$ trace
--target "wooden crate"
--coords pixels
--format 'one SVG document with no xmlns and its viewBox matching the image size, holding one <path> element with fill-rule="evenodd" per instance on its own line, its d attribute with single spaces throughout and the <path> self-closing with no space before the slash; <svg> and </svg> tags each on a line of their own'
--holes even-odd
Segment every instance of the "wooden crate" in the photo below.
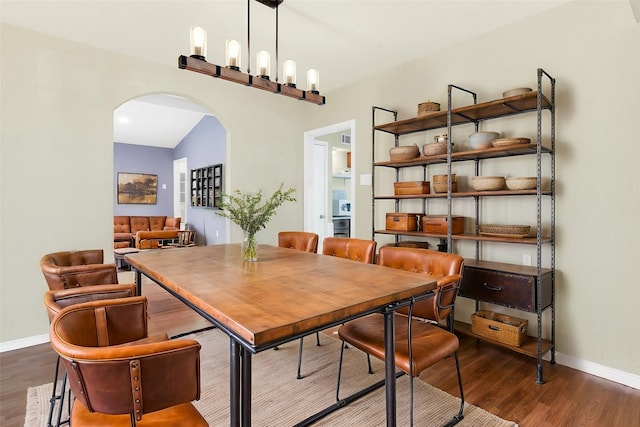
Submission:
<svg viewBox="0 0 640 427">
<path fill-rule="evenodd" d="M 499 342 L 518 347 L 523 344 L 527 337 L 527 328 L 528 322 L 526 319 L 522 319 L 485 310 L 480 310 L 471 315 L 472 325 L 471 329 L 474 334 Z"/>
<path fill-rule="evenodd" d="M 386 230 L 403 231 L 416 231 L 418 227 L 419 218 L 421 214 L 415 213 L 386 213 Z"/>
<path fill-rule="evenodd" d="M 409 182 L 394 182 L 394 191 L 395 195 L 409 195 L 430 194 L 430 181 L 411 181 Z"/>
<path fill-rule="evenodd" d="M 424 215 L 422 218 L 422 229 L 425 233 L 446 234 L 448 233 L 447 219 L 447 215 Z M 459 234 L 463 233 L 464 225 L 464 217 L 460 216 L 452 216 L 452 234 Z"/>
</svg>

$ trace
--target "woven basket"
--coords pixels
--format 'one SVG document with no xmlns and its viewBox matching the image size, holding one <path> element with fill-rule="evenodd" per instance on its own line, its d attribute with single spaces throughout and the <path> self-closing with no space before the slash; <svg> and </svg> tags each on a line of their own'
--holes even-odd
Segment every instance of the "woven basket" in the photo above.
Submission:
<svg viewBox="0 0 640 427">
<path fill-rule="evenodd" d="M 505 185 L 505 178 L 501 176 L 476 176 L 472 178 L 471 183 L 474 190 L 479 191 L 494 191 L 503 189 Z"/>
<path fill-rule="evenodd" d="M 514 138 L 501 138 L 493 140 L 491 143 L 493 147 L 501 147 L 522 144 L 530 144 L 531 142 L 530 138 L 518 137 Z"/>
<path fill-rule="evenodd" d="M 537 184 L 537 177 L 511 177 L 506 179 L 506 187 L 510 190 L 526 190 L 535 189 Z"/>
<path fill-rule="evenodd" d="M 406 146 L 394 147 L 389 150 L 390 158 L 391 161 L 395 161 L 410 160 L 419 157 L 420 153 L 420 150 L 416 144 L 410 146 Z"/>
<path fill-rule="evenodd" d="M 513 346 L 521 346 L 527 338 L 527 329 L 528 321 L 526 320 L 489 311 L 484 310 L 480 310 L 471 316 L 473 333 L 487 338 L 496 341 Z"/>
<path fill-rule="evenodd" d="M 488 224 L 484 224 L 479 226 L 479 232 L 483 235 L 505 237 L 518 237 L 520 238 L 528 236 L 530 229 L 530 225 L 508 225 Z"/>
</svg>

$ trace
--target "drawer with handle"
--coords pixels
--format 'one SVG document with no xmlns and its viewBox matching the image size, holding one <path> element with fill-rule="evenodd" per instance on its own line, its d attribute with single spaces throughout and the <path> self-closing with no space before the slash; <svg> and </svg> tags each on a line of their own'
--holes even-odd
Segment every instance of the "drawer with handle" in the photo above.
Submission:
<svg viewBox="0 0 640 427">
<path fill-rule="evenodd" d="M 465 265 L 459 294 L 460 296 L 531 312 L 536 312 L 537 290 L 536 283 L 538 277 L 534 274 L 521 274 L 512 272 L 481 268 Z M 551 279 L 550 274 L 543 274 L 542 281 L 541 304 L 543 309 L 551 304 Z"/>
</svg>

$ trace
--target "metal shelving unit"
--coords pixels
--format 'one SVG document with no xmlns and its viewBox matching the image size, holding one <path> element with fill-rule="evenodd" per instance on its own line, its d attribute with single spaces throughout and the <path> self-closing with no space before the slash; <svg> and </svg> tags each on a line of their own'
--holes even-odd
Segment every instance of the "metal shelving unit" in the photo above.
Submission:
<svg viewBox="0 0 640 427">
<path fill-rule="evenodd" d="M 530 302 L 479 299 L 473 291 L 467 293 L 476 296 L 476 309 L 480 308 L 480 301 L 501 305 L 537 314 L 537 337 L 531 337 L 520 347 L 498 344 L 537 359 L 537 383 L 543 384 L 542 358 L 549 352 L 551 364 L 555 362 L 555 79 L 542 69 L 537 69 L 537 90 L 522 94 L 481 103 L 477 103 L 477 95 L 469 90 L 453 85 L 448 85 L 448 101 L 447 110 L 398 121 L 397 112 L 379 107 L 372 106 L 372 239 L 379 235 L 394 235 L 397 243 L 400 236 L 409 236 L 441 239 L 439 247 L 453 252 L 453 241 L 470 240 L 475 242 L 476 256 L 465 263 L 470 272 L 476 270 L 489 274 L 506 275 L 515 281 L 529 278 L 535 280 L 530 291 L 534 293 Z M 535 190 L 511 191 L 510 190 L 453 192 L 450 178 L 447 193 L 403 196 L 377 194 L 375 183 L 375 168 L 395 168 L 395 181 L 399 180 L 400 170 L 407 168 L 423 168 L 424 181 L 428 180 L 427 167 L 433 164 L 446 165 L 449 178 L 456 162 L 474 162 L 476 177 L 481 162 L 486 159 L 511 157 L 512 156 L 536 156 L 537 185 Z M 451 136 L 453 127 L 464 124 L 474 124 L 476 131 L 481 122 L 526 113 L 537 114 L 536 142 L 478 150 L 452 152 Z M 480 214 L 479 207 L 481 198 L 512 197 L 536 197 L 536 237 L 518 238 L 484 236 L 479 233 Z M 396 231 L 375 229 L 376 202 L 395 200 L 395 212 L 399 212 L 402 200 L 422 200 L 424 214 L 427 210 L 427 199 L 447 199 L 448 234 L 437 235 L 414 231 Z M 394 146 L 400 146 L 400 136 L 445 128 L 450 138 L 446 154 L 418 158 L 407 161 L 375 161 L 376 133 L 383 132 L 394 136 Z M 480 259 L 480 245 L 493 242 L 530 245 L 536 245 L 536 265 L 530 267 L 499 263 Z M 473 233 L 452 234 L 452 201 L 459 198 L 473 198 L 475 206 L 475 229 Z M 452 102 L 452 91 L 459 91 L 469 94 L 473 100 L 472 104 L 454 108 Z M 549 340 L 542 339 L 542 315 L 547 309 L 551 310 L 551 336 Z M 545 217 L 550 223 L 549 235 L 543 235 L 543 198 L 549 199 L 549 218 Z M 548 111 L 550 121 L 549 146 L 543 145 L 543 116 Z M 376 126 L 376 111 L 392 113 L 395 121 Z M 542 166 L 547 160 L 550 172 L 550 188 L 543 189 Z M 469 327 L 456 321 L 456 331 L 485 339 L 472 333 Z M 546 268 L 542 266 L 543 247 L 550 250 L 550 265 Z M 547 93 L 542 92 L 545 82 L 548 87 Z M 466 293 L 463 280 L 462 297 Z"/>
</svg>

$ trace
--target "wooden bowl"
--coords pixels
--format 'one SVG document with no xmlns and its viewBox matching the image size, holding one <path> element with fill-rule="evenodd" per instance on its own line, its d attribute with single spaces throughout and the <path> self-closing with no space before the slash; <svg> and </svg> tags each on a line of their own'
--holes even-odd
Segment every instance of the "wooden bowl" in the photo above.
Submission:
<svg viewBox="0 0 640 427">
<path fill-rule="evenodd" d="M 535 189 L 537 185 L 537 177 L 510 177 L 505 180 L 506 187 L 510 190 L 526 190 Z"/>
<path fill-rule="evenodd" d="M 410 160 L 419 157 L 420 151 L 417 145 L 415 144 L 409 146 L 404 146 L 394 147 L 389 150 L 390 158 L 391 161 L 395 161 Z"/>
<path fill-rule="evenodd" d="M 479 191 L 491 191 L 502 190 L 505 186 L 505 178 L 501 176 L 478 176 L 472 177 L 472 181 L 471 183 L 474 190 Z"/>
</svg>

